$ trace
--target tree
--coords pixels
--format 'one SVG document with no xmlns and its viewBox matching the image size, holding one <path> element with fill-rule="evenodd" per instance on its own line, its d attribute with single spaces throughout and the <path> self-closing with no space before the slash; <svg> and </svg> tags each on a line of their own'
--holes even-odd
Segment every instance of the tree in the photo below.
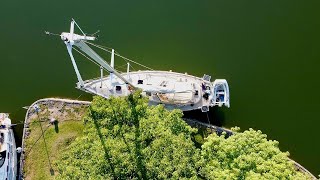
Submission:
<svg viewBox="0 0 320 180">
<path fill-rule="evenodd" d="M 292 162 L 288 158 L 289 153 L 280 151 L 277 141 L 267 140 L 267 136 L 260 131 L 257 131 L 250 129 L 241 133 L 236 133 L 228 138 L 224 138 L 224 136 L 217 136 L 216 134 L 212 134 L 207 137 L 206 141 L 202 146 L 201 157 L 197 165 L 199 168 L 199 174 L 207 179 L 312 179 L 304 174 L 295 170 Z"/>
<path fill-rule="evenodd" d="M 113 179 L 117 178 L 122 179 L 147 179 L 190 178 L 196 178 L 197 174 L 195 164 L 199 156 L 199 150 L 195 148 L 194 144 L 192 140 L 192 135 L 198 131 L 190 127 L 181 118 L 182 114 L 179 110 L 168 111 L 162 106 L 149 107 L 146 99 L 141 97 L 139 92 L 127 97 L 105 99 L 100 97 L 95 97 L 84 120 L 85 126 L 85 136 L 76 139 L 61 157 L 57 164 L 60 174 L 58 179 Z"/>
<path fill-rule="evenodd" d="M 162 106 L 148 106 L 148 100 L 140 96 L 140 91 L 125 97 L 113 97 L 106 99 L 95 96 L 84 120 L 84 135 L 76 139 L 67 149 L 56 163 L 59 171 L 58 179 L 308 179 L 308 176 L 295 170 L 293 165 L 288 158 L 289 153 L 280 151 L 277 141 L 267 140 L 267 136 L 259 131 L 250 130 L 243 132 L 238 132 L 228 138 L 214 134 L 208 136 L 200 147 L 195 145 L 197 129 L 192 128 L 182 120 L 182 112 L 178 110 L 168 111 Z"/>
</svg>

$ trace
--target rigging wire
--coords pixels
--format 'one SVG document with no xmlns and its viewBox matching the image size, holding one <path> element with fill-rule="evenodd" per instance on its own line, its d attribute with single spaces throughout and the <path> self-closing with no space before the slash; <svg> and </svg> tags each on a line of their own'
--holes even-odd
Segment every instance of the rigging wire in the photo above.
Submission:
<svg viewBox="0 0 320 180">
<path fill-rule="evenodd" d="M 130 59 L 123 56 L 116 52 L 115 55 L 123 59 L 138 65 L 150 70 L 155 70 L 149 67 L 134 61 Z M 100 45 L 95 44 L 87 41 L 84 41 L 87 43 L 98 48 L 107 52 L 112 53 L 110 50 L 108 50 L 102 46 Z"/>
<path fill-rule="evenodd" d="M 111 51 L 103 50 L 109 53 L 112 53 L 112 51 L 113 48 L 106 46 L 100 45 L 96 45 L 110 50 L 111 50 Z M 122 72 L 117 69 L 117 68 L 121 68 L 127 65 L 128 64 L 124 64 L 124 65 L 119 66 L 116 68 L 113 69 L 115 69 L 119 72 Z M 120 54 L 120 53 L 115 50 L 114 51 L 115 53 Z M 128 61 L 124 59 L 127 63 L 128 63 Z"/>
<path fill-rule="evenodd" d="M 73 47 L 72 46 L 73 49 L 86 58 L 98 66 L 102 66 L 100 65 L 96 62 L 81 52 L 77 49 Z"/>
<path fill-rule="evenodd" d="M 123 64 L 123 65 L 116 67 L 119 68 L 123 68 L 127 66 L 127 64 Z"/>
<path fill-rule="evenodd" d="M 126 71 L 126 68 L 124 68 L 128 65 L 126 64 L 122 64 L 124 65 L 119 66 L 116 68 L 115 68 L 118 72 L 122 72 L 123 70 Z"/>
<path fill-rule="evenodd" d="M 75 50 L 80 54 L 95 64 L 100 67 L 102 65 L 100 65 L 90 58 L 81 52 L 77 49 L 73 47 L 74 51 Z M 118 69 L 114 68 L 116 70 L 121 73 L 123 73 L 123 71 L 119 71 Z M 108 70 L 104 69 L 105 70 L 109 72 Z M 78 99 L 82 94 L 77 98 Z"/>
<path fill-rule="evenodd" d="M 85 37 L 86 35 L 82 30 L 75 20 L 72 18 L 72 20 L 82 33 Z"/>
<path fill-rule="evenodd" d="M 77 100 L 84 94 L 80 94 L 76 99 Z"/>
<path fill-rule="evenodd" d="M 130 63 L 129 65 L 135 72 L 136 70 Z"/>
<path fill-rule="evenodd" d="M 83 53 L 74 47 L 72 47 L 74 50 L 86 58 L 92 62 L 96 65 L 98 66 L 102 66 L 100 65 L 89 57 L 87 56 Z M 119 67 L 117 68 L 122 68 L 127 64 L 125 64 Z M 118 72 L 123 73 L 123 71 L 119 71 L 119 70 L 115 68 L 113 69 L 116 69 Z M 107 71 L 109 70 L 104 69 Z M 131 64 L 130 66 L 132 67 Z"/>
<path fill-rule="evenodd" d="M 92 62 L 96 65 L 100 67 L 102 65 L 100 65 L 93 60 L 89 57 L 87 56 L 83 53 L 77 49 L 73 47 L 73 49 L 86 58 Z M 125 71 L 119 70 L 119 68 L 123 68 L 126 64 L 123 65 L 119 67 L 115 68 L 114 68 L 117 72 L 121 73 L 125 73 L 123 72 Z M 107 71 L 109 70 L 103 69 Z M 130 66 L 132 67 L 131 64 Z M 80 97 L 82 94 L 79 96 Z"/>
<path fill-rule="evenodd" d="M 47 35 L 51 35 L 60 36 L 60 34 L 52 33 L 48 31 L 45 31 L 46 36 Z"/>
<path fill-rule="evenodd" d="M 116 51 L 115 55 L 116 55 L 128 62 L 128 61 L 148 69 L 150 70 L 154 70 L 153 69 L 141 64 L 134 61 L 125 57 L 120 55 L 116 50 L 115 53 Z M 112 48 L 100 45 L 97 45 L 86 41 L 86 43 L 90 44 L 94 46 L 107 52 L 112 53 L 110 50 L 106 50 L 108 49 L 111 49 L 112 49 Z M 72 47 L 74 50 L 89 60 L 95 64 L 95 65 L 100 66 L 99 64 L 94 61 L 94 60 L 87 56 L 83 53 L 74 47 Z M 129 63 L 129 66 L 135 71 L 137 70 Z M 122 68 L 120 67 L 127 65 L 125 64 L 119 67 L 117 68 Z M 124 72 L 120 71 L 119 72 L 123 73 Z M 118 71 L 116 68 L 113 69 L 116 69 Z M 106 49 L 104 48 L 108 48 Z"/>
<path fill-rule="evenodd" d="M 112 48 L 107 46 L 94 44 L 103 48 L 105 48 L 110 50 L 114 49 Z M 119 54 L 115 49 L 114 51 Z M 112 52 L 110 51 L 106 51 L 110 53 Z M 90 44 L 90 42 L 86 42 L 88 41 L 85 42 Z M 92 44 L 93 44 L 93 43 L 92 42 Z"/>
<path fill-rule="evenodd" d="M 87 56 L 83 53 L 77 49 L 73 47 L 74 50 L 89 60 L 95 64 L 95 65 L 100 66 L 102 65 L 100 65 L 93 60 L 89 57 Z M 117 68 L 113 68 L 116 70 L 120 73 L 125 73 L 122 71 L 117 69 L 122 68 L 127 64 L 125 64 L 121 66 L 116 69 Z M 104 69 L 107 71 L 109 70 Z M 80 97 L 82 95 L 81 93 Z"/>
</svg>

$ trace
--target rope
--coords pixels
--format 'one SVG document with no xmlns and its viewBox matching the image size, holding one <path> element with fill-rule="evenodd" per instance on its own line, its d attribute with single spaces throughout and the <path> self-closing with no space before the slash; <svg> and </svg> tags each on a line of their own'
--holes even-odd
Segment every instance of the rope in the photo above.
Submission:
<svg viewBox="0 0 320 180">
<path fill-rule="evenodd" d="M 83 95 L 81 94 L 75 99 L 77 100 Z"/>
<path fill-rule="evenodd" d="M 131 62 L 138 65 L 150 70 L 155 70 L 151 68 L 139 63 L 132 60 L 123 56 L 116 52 L 115 55 L 123 59 Z M 87 43 L 98 48 L 107 52 L 112 53 L 111 51 L 104 48 L 102 47 L 104 46 L 99 45 L 86 41 L 84 42 Z"/>
</svg>

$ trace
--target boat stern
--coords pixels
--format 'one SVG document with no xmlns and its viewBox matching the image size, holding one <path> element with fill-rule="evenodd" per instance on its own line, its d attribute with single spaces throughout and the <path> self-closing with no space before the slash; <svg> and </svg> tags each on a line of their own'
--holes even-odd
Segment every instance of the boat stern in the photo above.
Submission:
<svg viewBox="0 0 320 180">
<path fill-rule="evenodd" d="M 224 105 L 225 106 L 229 108 L 230 106 L 230 100 L 229 87 L 227 81 L 224 79 L 216 79 L 212 84 L 210 100 L 212 102 L 210 102 L 212 106 L 218 106 L 220 107 Z"/>
</svg>

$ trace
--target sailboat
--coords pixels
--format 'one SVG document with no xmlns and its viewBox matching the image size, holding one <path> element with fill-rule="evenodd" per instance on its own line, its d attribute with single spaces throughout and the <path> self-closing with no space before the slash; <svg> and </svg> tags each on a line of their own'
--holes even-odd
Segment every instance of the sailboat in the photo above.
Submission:
<svg viewBox="0 0 320 180">
<path fill-rule="evenodd" d="M 139 88 L 142 92 L 142 95 L 148 98 L 150 105 L 155 105 L 162 104 L 166 108 L 170 110 L 175 109 L 180 109 L 183 111 L 187 111 L 199 109 L 203 112 L 209 111 L 209 107 L 216 106 L 223 106 L 230 107 L 229 87 L 227 81 L 224 79 L 216 79 L 211 83 L 211 76 L 205 74 L 203 77 L 198 77 L 183 73 L 168 71 L 155 70 L 116 53 L 114 49 L 108 49 L 103 46 L 95 44 L 91 41 L 97 40 L 95 36 L 85 34 L 75 20 L 72 19 L 70 27 L 70 32 L 63 32 L 59 35 L 65 44 L 78 80 L 76 87 L 83 91 L 106 98 L 113 96 L 126 96 Z M 75 50 L 100 67 L 101 77 L 95 79 L 83 80 L 76 63 L 72 50 Z M 115 55 L 127 61 L 127 68 L 126 72 L 118 72 L 114 66 Z M 109 52 L 111 56 L 110 64 L 93 50 L 93 47 Z M 148 70 L 130 71 L 131 63 L 132 63 L 142 66 Z M 77 34 L 74 32 L 75 26 L 80 30 L 82 34 Z M 102 75 L 105 70 L 109 73 L 107 76 Z"/>
</svg>

